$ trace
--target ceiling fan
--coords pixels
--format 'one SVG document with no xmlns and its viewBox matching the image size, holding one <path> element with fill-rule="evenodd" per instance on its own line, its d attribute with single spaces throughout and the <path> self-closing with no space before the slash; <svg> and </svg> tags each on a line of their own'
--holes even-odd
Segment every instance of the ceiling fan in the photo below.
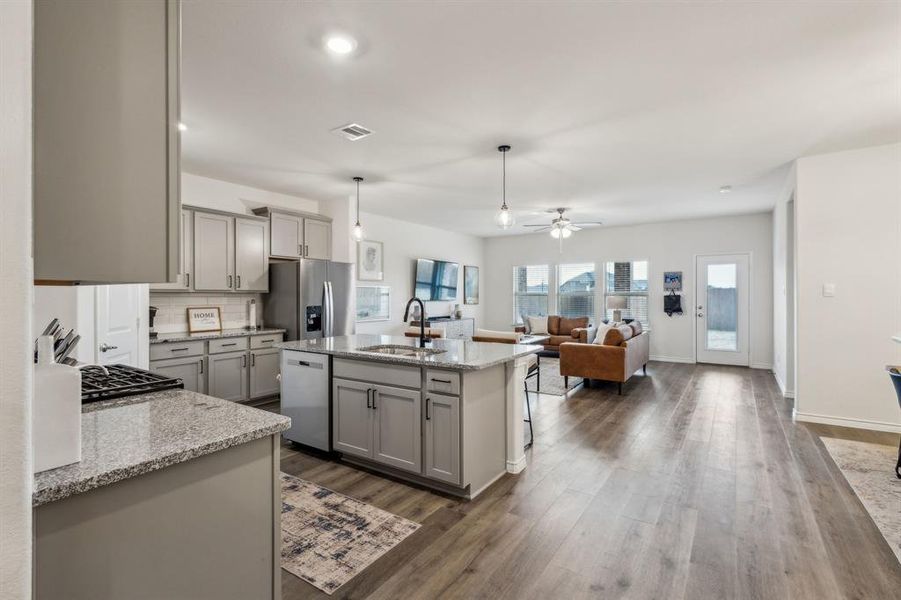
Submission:
<svg viewBox="0 0 901 600">
<path fill-rule="evenodd" d="M 523 225 L 526 227 L 534 227 L 536 233 L 548 231 L 553 238 L 560 240 L 561 248 L 563 239 L 570 237 L 573 233 L 581 230 L 586 227 L 590 227 L 602 225 L 603 223 L 599 221 L 580 223 L 572 223 L 570 219 L 565 216 L 565 212 L 570 209 L 564 208 L 548 209 L 546 212 L 557 215 L 549 225 L 538 224 L 532 225 Z"/>
</svg>

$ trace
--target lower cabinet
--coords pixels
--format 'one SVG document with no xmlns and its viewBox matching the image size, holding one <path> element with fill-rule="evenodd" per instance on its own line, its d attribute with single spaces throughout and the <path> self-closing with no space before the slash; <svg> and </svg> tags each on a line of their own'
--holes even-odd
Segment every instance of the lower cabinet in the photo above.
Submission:
<svg viewBox="0 0 901 600">
<path fill-rule="evenodd" d="M 249 397 L 253 399 L 274 395 L 280 393 L 280 384 L 278 377 L 280 366 L 280 349 L 265 349 L 263 350 L 250 350 Z"/>
<path fill-rule="evenodd" d="M 458 396 L 447 396 L 439 394 L 431 394 L 426 397 L 425 406 L 425 429 L 424 433 L 425 455 L 425 476 L 454 484 L 461 484 L 460 449 L 460 400 Z"/>
<path fill-rule="evenodd" d="M 178 358 L 154 361 L 150 363 L 150 367 L 153 372 L 169 377 L 182 379 L 184 384 L 184 389 L 200 393 L 206 393 L 205 357 L 201 356 L 196 356 L 192 357 Z"/>
<path fill-rule="evenodd" d="M 208 394 L 218 398 L 234 401 L 242 401 L 248 399 L 248 356 L 245 351 L 218 354 L 212 354 L 208 356 Z"/>
<path fill-rule="evenodd" d="M 362 457 L 397 468 L 417 473 L 422 473 L 421 391 L 335 378 L 333 382 L 333 445 L 336 450 L 349 454 Z"/>
</svg>

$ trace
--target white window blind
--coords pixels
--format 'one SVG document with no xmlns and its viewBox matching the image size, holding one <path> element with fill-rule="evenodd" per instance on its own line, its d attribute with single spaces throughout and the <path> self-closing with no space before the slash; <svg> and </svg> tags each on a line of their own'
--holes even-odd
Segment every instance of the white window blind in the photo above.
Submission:
<svg viewBox="0 0 901 600">
<path fill-rule="evenodd" d="M 646 329 L 650 329 L 648 305 L 648 261 L 630 261 L 626 262 L 606 262 L 605 277 L 605 292 L 604 309 L 605 319 L 612 320 L 614 310 L 606 308 L 607 303 L 606 299 L 610 296 L 621 296 L 626 298 L 627 308 L 622 310 L 622 317 L 639 320 Z"/>
<path fill-rule="evenodd" d="M 596 286 L 595 265 L 592 263 L 560 264 L 557 269 L 558 276 L 557 280 L 558 302 L 557 314 L 569 318 L 584 317 L 589 317 L 591 323 L 595 323 L 595 298 Z"/>
<path fill-rule="evenodd" d="M 521 324 L 527 316 L 540 316 L 547 315 L 548 311 L 549 279 L 549 265 L 529 265 L 513 267 L 514 323 Z"/>
</svg>

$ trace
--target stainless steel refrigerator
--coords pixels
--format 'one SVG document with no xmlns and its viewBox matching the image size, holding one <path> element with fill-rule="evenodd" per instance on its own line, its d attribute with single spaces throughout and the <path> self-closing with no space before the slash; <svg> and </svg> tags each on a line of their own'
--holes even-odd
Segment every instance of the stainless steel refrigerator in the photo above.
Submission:
<svg viewBox="0 0 901 600">
<path fill-rule="evenodd" d="M 302 259 L 296 262 L 270 263 L 270 292 L 263 295 L 263 321 L 266 327 L 287 328 L 286 341 L 354 334 L 355 317 L 355 269 L 353 264 L 310 259 Z"/>
<path fill-rule="evenodd" d="M 353 334 L 355 319 L 354 265 L 320 260 L 303 259 L 298 262 L 275 263 L 270 265 L 270 292 L 263 295 L 263 317 L 265 326 L 286 328 L 286 340 L 310 339 Z M 286 439 L 325 451 L 331 451 L 330 361 L 328 356 L 295 351 L 282 350 L 280 359 L 281 371 L 281 413 L 292 418 L 292 426 L 283 434 Z"/>
</svg>

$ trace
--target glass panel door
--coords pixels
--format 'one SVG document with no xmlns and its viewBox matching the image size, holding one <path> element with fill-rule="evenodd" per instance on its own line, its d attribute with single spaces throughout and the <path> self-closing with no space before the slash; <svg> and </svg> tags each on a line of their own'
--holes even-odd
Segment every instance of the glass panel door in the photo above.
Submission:
<svg viewBox="0 0 901 600">
<path fill-rule="evenodd" d="M 697 330 L 696 357 L 698 362 L 748 366 L 749 362 L 748 312 L 749 308 L 749 254 L 698 256 L 696 272 L 697 278 L 695 311 Z"/>
</svg>

